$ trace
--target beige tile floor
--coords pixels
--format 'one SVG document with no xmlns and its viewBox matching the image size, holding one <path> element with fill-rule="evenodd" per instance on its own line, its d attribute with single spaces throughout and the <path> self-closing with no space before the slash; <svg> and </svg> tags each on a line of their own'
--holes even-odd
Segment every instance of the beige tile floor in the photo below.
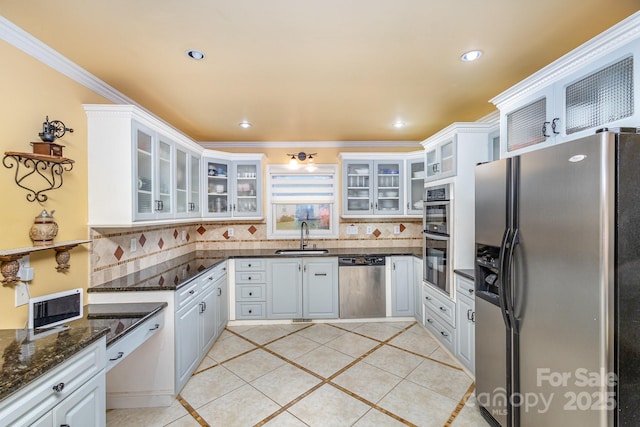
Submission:
<svg viewBox="0 0 640 427">
<path fill-rule="evenodd" d="M 299 324 L 227 327 L 186 385 L 172 406 L 164 408 L 124 409 L 107 411 L 107 426 L 221 426 L 226 427 L 275 426 L 445 426 L 460 427 L 488 425 L 481 417 L 474 403 L 474 382 L 422 327 L 414 322 L 374 322 L 370 323 Z"/>
</svg>

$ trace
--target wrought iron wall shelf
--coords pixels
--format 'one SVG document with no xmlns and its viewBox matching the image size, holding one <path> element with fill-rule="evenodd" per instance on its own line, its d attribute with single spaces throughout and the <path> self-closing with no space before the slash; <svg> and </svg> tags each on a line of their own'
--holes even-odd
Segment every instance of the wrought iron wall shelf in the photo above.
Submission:
<svg viewBox="0 0 640 427">
<path fill-rule="evenodd" d="M 48 198 L 45 192 L 62 187 L 63 181 L 63 172 L 72 170 L 74 161 L 68 158 L 41 154 L 17 152 L 6 152 L 2 162 L 6 168 L 10 169 L 15 167 L 15 181 L 18 186 L 28 191 L 26 198 L 31 202 L 35 201 L 42 202 L 46 201 Z M 29 188 L 34 184 L 33 179 L 28 178 L 32 176 L 43 183 L 40 189 L 35 189 Z"/>
<path fill-rule="evenodd" d="M 91 242 L 91 240 L 75 240 L 73 241 L 60 242 L 45 246 L 37 246 L 6 250 L 0 250 L 0 272 L 4 278 L 1 282 L 5 284 L 13 283 L 21 280 L 17 275 L 20 266 L 18 260 L 24 256 L 37 251 L 52 249 L 56 251 L 55 257 L 57 264 L 56 270 L 63 271 L 70 269 L 69 261 L 70 257 L 69 251 L 78 245 Z"/>
</svg>

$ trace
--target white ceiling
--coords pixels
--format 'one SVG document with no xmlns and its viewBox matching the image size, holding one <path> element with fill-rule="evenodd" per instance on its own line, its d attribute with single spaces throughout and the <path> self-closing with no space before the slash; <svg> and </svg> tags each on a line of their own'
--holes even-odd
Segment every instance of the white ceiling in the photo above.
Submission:
<svg viewBox="0 0 640 427">
<path fill-rule="evenodd" d="M 493 111 L 489 99 L 638 10 L 637 0 L 219 0 L 0 0 L 0 14 L 197 141 L 398 141 L 423 140 L 454 121 L 473 121 Z M 481 59 L 470 64 L 459 61 L 460 54 L 473 48 L 485 51 Z M 204 51 L 206 58 L 198 63 L 184 55 L 189 48 Z M 392 125 L 397 119 L 407 123 L 404 129 L 395 129 Z M 244 119 L 254 124 L 246 130 L 237 126 Z"/>
</svg>

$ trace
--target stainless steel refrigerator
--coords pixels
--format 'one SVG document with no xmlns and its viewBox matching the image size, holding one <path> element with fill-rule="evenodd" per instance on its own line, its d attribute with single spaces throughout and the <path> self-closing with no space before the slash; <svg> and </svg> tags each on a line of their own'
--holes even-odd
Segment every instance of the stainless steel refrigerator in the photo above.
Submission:
<svg viewBox="0 0 640 427">
<path fill-rule="evenodd" d="M 583 139 L 476 166 L 476 397 L 484 417 L 493 425 L 533 427 L 548 426 L 640 426 L 640 138 L 635 129 L 623 129 L 616 132 L 604 131 Z"/>
</svg>

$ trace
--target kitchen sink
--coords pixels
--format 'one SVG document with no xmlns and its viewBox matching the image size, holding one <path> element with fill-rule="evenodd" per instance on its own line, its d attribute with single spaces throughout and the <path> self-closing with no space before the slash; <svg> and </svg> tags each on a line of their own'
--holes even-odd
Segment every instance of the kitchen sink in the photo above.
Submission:
<svg viewBox="0 0 640 427">
<path fill-rule="evenodd" d="M 281 255 L 317 255 L 324 254 L 328 253 L 328 249 L 307 249 L 303 250 L 299 249 L 282 249 L 274 251 L 276 254 Z"/>
</svg>

